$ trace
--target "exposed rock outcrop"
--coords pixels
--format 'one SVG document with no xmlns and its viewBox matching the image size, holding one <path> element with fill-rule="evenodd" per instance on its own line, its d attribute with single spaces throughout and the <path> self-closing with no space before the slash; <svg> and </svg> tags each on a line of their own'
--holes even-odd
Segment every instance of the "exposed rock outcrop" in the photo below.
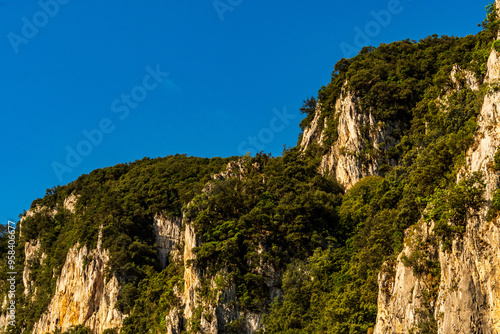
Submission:
<svg viewBox="0 0 500 334">
<path fill-rule="evenodd" d="M 164 268 L 166 267 L 168 259 L 170 253 L 175 250 L 175 246 L 179 244 L 181 240 L 181 236 L 182 220 L 180 217 L 171 216 L 165 217 L 162 215 L 157 214 L 154 218 L 153 226 L 155 233 L 155 237 L 158 250 L 158 254 L 161 266 Z"/>
<path fill-rule="evenodd" d="M 240 158 L 238 161 L 232 161 L 228 163 L 225 170 L 219 173 L 214 175 L 212 178 L 215 180 L 222 180 L 230 178 L 235 177 L 242 179 L 245 175 L 246 172 L 244 164 L 244 160 Z"/>
<path fill-rule="evenodd" d="M 2 312 L 2 314 L 0 314 L 0 329 L 2 332 L 3 333 L 7 332 L 9 324 L 9 321 L 12 320 L 8 318 L 8 313 L 6 312 Z M 8 304 L 8 300 L 7 296 L 5 296 L 2 303 L 1 308 L 3 310 L 7 310 Z"/>
<path fill-rule="evenodd" d="M 194 260 L 195 256 L 193 249 L 200 245 L 200 241 L 189 221 L 186 220 L 184 240 L 184 262 L 185 266 L 184 281 L 184 292 L 182 299 L 184 310 L 183 314 L 184 318 L 184 323 L 190 329 L 190 320 L 197 320 L 194 318 L 199 317 L 201 333 L 226 333 L 228 325 L 235 321 L 239 322 L 238 332 L 244 334 L 251 334 L 256 332 L 262 325 L 262 314 L 239 311 L 235 306 L 237 302 L 236 286 L 226 281 L 225 278 L 229 273 L 223 270 L 213 277 L 204 277 L 202 270 L 194 265 L 188 265 L 189 261 Z M 199 295 L 203 280 L 206 280 L 205 284 L 209 284 L 214 294 L 210 300 L 204 299 Z M 175 324 L 169 329 L 173 334 L 175 328 L 180 328 L 179 323 Z"/>
<path fill-rule="evenodd" d="M 179 300 L 178 306 L 170 310 L 165 319 L 165 329 L 167 333 L 178 334 L 187 329 L 192 329 L 194 322 L 199 323 L 199 333 L 227 333 L 227 326 L 237 321 L 239 333 L 255 333 L 262 325 L 262 315 L 239 311 L 235 306 L 237 302 L 236 286 L 225 278 L 229 273 L 224 270 L 214 276 L 208 276 L 203 268 L 198 267 L 193 261 L 196 257 L 194 249 L 201 245 L 201 239 L 196 233 L 189 218 L 155 214 L 153 224 L 160 263 L 164 269 L 172 259 L 184 267 L 183 287 L 178 286 L 173 289 Z M 117 277 L 106 278 L 105 274 L 109 259 L 109 252 L 102 247 L 102 233 L 100 233 L 97 247 L 92 250 L 78 243 L 69 249 L 60 275 L 57 280 L 55 292 L 46 311 L 35 324 L 32 333 L 37 334 L 49 333 L 58 330 L 64 331 L 73 326 L 82 325 L 91 329 L 93 333 L 100 334 L 107 328 L 121 328 L 126 315 L 115 309 L 120 288 Z M 35 260 L 42 264 L 46 257 L 41 251 L 41 244 L 39 240 L 31 240 L 25 244 L 25 259 L 23 275 L 24 294 L 36 297 L 31 276 L 31 266 Z M 213 181 L 208 182 L 204 189 L 204 193 L 210 193 L 217 182 L 232 178 L 243 178 L 246 172 L 244 159 L 228 163 L 226 170 L 213 176 Z M 53 218 L 57 213 L 57 207 L 53 209 L 38 207 L 26 214 L 27 218 L 36 214 L 45 214 Z M 62 206 L 67 210 L 74 214 L 78 197 L 72 195 L 65 199 Z M 209 298 L 200 294 L 203 287 L 207 285 L 214 291 Z M 2 325 L 6 325 L 6 318 L 4 314 L 0 319 Z M 271 288 L 275 284 L 271 278 L 268 283 Z M 273 297 L 281 292 L 274 288 Z M 263 267 L 263 273 L 272 269 Z"/>
<path fill-rule="evenodd" d="M 322 158 L 320 169 L 321 174 L 332 174 L 347 189 L 351 188 L 357 181 L 366 176 L 379 174 L 380 161 L 380 153 L 392 147 L 397 143 L 392 136 L 396 125 L 385 124 L 376 120 L 370 111 L 362 110 L 360 106 L 360 98 L 344 87 L 334 106 L 334 112 L 332 116 L 324 116 L 321 100 L 317 105 L 314 117 L 309 126 L 305 128 L 300 145 L 303 152 L 313 143 L 324 145 L 327 138 L 327 118 L 332 117 L 337 118 L 338 122 L 333 122 L 337 127 L 337 138 Z"/>
<path fill-rule="evenodd" d="M 184 267 L 184 285 L 182 293 L 176 292 L 180 302 L 180 307 L 172 309 L 166 317 L 166 331 L 170 334 L 180 334 L 183 329 L 192 329 L 192 323 L 199 323 L 198 333 L 228 333 L 228 326 L 237 326 L 238 333 L 249 334 L 255 333 L 262 325 L 262 314 L 241 311 L 236 307 L 237 301 L 236 286 L 226 279 L 228 272 L 223 270 L 213 276 L 206 275 L 203 268 L 198 267 L 193 261 L 197 258 L 194 249 L 201 245 L 201 239 L 196 233 L 189 218 L 184 216 L 182 220 L 182 228 L 180 244 L 184 246 L 181 260 Z M 233 177 L 241 177 L 245 172 L 242 161 L 230 162 L 225 171 L 214 176 L 214 180 L 222 180 Z M 280 293 L 279 289 L 274 288 L 275 281 L 271 278 L 267 283 L 271 291 L 270 299 Z M 209 297 L 200 295 L 204 285 L 208 285 L 212 291 Z M 262 266 L 261 270 L 265 272 L 268 277 L 273 277 L 272 269 Z M 214 184 L 210 181 L 203 191 L 210 192 L 213 188 Z"/>
<path fill-rule="evenodd" d="M 324 138 L 324 127 L 322 122 L 324 122 L 324 117 L 322 117 L 322 105 L 320 101 L 318 101 L 315 110 L 314 117 L 310 124 L 305 128 L 300 141 L 300 147 L 302 151 L 307 150 L 308 146 L 314 143 L 322 143 Z"/>
<path fill-rule="evenodd" d="M 41 245 L 39 240 L 32 240 L 25 243 L 25 257 L 23 275 L 24 295 L 27 296 L 31 291 L 33 287 L 33 282 L 30 277 L 31 271 L 31 265 L 33 261 L 39 261 L 41 266 L 46 256 L 45 254 L 40 254 L 40 247 Z M 34 296 L 37 294 L 34 292 Z"/>
<path fill-rule="evenodd" d="M 472 333 L 493 334 L 500 333 L 500 243 L 500 223 L 498 219 L 488 222 L 485 217 L 491 200 L 499 182 L 498 174 L 491 168 L 494 156 L 500 144 L 500 122 L 498 110 L 500 103 L 500 93 L 492 90 L 486 94 L 478 120 L 478 129 L 475 136 L 475 142 L 467 154 L 465 168 L 458 174 L 458 180 L 474 172 L 481 172 L 485 185 L 485 204 L 477 214 L 469 216 L 465 232 L 461 238 L 455 238 L 449 250 L 443 250 L 441 246 L 433 250 L 426 242 L 428 238 L 432 238 L 432 227 L 423 222 L 406 232 L 405 248 L 398 258 L 397 263 L 386 263 L 386 269 L 379 274 L 379 284 L 378 315 L 374 334 L 404 333 L 430 326 L 440 333 Z M 412 268 L 404 266 L 403 256 L 408 256 L 416 249 L 415 242 L 425 246 L 423 251 L 428 259 L 439 263 L 440 273 L 437 278 L 438 282 L 433 286 L 431 277 L 416 277 Z M 492 85 L 497 85 L 500 75 L 500 60 L 496 51 L 492 50 L 488 62 L 488 70 L 485 82 Z M 454 74 L 453 77 L 460 77 L 471 88 L 477 84 L 470 78 Z M 424 309 L 433 313 L 427 318 L 421 315 Z"/>
<path fill-rule="evenodd" d="M 49 333 L 59 329 L 63 331 L 74 325 L 84 325 L 90 328 L 93 333 L 102 333 L 106 328 L 120 328 L 125 316 L 115 309 L 119 288 L 117 278 L 105 279 L 105 269 L 109 259 L 108 251 L 102 248 L 102 235 L 100 234 L 96 249 L 90 250 L 85 246 L 81 247 L 78 243 L 69 250 L 59 278 L 56 283 L 56 290 L 47 310 L 34 326 L 32 333 L 36 334 Z M 42 266 L 47 255 L 42 253 L 40 240 L 35 239 L 25 243 L 24 251 L 25 257 L 22 276 L 25 296 L 30 295 L 36 299 L 37 291 L 33 286 L 32 273 L 32 266 L 35 260 Z M 42 206 L 38 206 L 27 212 L 20 222 L 20 227 L 26 218 L 39 214 L 47 215 L 53 218 L 58 213 L 58 207 L 51 209 Z M 75 213 L 75 208 L 78 197 L 72 194 L 64 200 L 63 207 L 71 213 Z"/>
<path fill-rule="evenodd" d="M 106 279 L 104 270 L 109 260 L 108 250 L 103 249 L 99 240 L 97 248 L 89 251 L 86 246 L 80 247 L 78 243 L 69 250 L 60 276 L 57 281 L 55 294 L 51 301 L 47 311 L 35 325 L 33 330 L 33 334 L 41 334 L 53 331 L 58 328 L 65 330 L 74 325 L 82 324 L 90 328 L 93 333 L 100 333 L 109 328 L 121 327 L 125 316 L 115 309 L 119 288 L 117 279 L 113 277 Z"/>
<path fill-rule="evenodd" d="M 479 90 L 479 83 L 475 75 L 470 71 L 462 69 L 459 65 L 454 65 L 453 69 L 451 73 L 451 81 L 454 87 L 453 88 L 458 91 L 464 88 L 467 88 L 471 90 L 475 91 Z"/>
<path fill-rule="evenodd" d="M 75 209 L 78 198 L 75 194 L 72 194 L 65 199 L 63 204 L 64 208 L 72 213 L 75 213 Z"/>
</svg>

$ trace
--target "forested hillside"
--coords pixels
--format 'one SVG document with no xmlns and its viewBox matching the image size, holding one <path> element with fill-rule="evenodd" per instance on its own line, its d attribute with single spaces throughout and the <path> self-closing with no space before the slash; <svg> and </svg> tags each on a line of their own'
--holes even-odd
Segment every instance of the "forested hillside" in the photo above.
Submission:
<svg viewBox="0 0 500 334">
<path fill-rule="evenodd" d="M 337 62 L 330 83 L 320 89 L 317 96 L 305 100 L 298 146 L 285 149 L 279 158 L 262 152 L 253 156 L 205 159 L 178 155 L 137 161 L 97 170 L 66 185 L 47 190 L 45 198 L 35 200 L 16 228 L 18 272 L 23 274 L 17 281 L 15 326 L 7 326 L 7 230 L 0 233 L 2 321 L 8 333 L 236 333 L 372 333 L 377 320 L 381 271 L 394 277 L 398 260 L 428 282 L 427 305 L 436 302 L 442 264 L 424 247 L 408 255 L 399 255 L 411 239 L 405 231 L 425 221 L 432 225 L 435 249 L 452 250 L 455 240 L 465 234 L 470 216 L 481 214 L 494 222 L 500 209 L 500 192 L 496 191 L 491 200 L 484 196 L 486 185 L 484 172 L 468 172 L 467 157 L 478 137 L 479 119 L 485 97 L 499 91 L 499 85 L 488 78 L 488 57 L 500 49 L 496 6 L 489 5 L 481 33 L 464 37 L 431 36 L 419 41 L 406 40 L 363 49 L 356 57 Z M 87 307 L 74 304 L 63 286 L 65 269 L 78 262 L 78 268 L 100 299 Z M 353 151 L 339 144 L 346 131 L 342 104 L 348 95 L 352 113 L 370 121 L 355 123 L 361 149 Z M 414 333 L 437 333 L 439 320 L 433 307 L 422 308 L 412 329 Z M 354 161 L 360 179 L 351 186 L 326 161 L 333 156 L 333 161 Z M 500 153 L 489 168 L 492 174 L 500 172 Z M 159 256 L 162 251 L 169 257 L 163 266 Z M 168 239 L 168 249 L 159 242 Z M 107 288 L 116 282 L 116 289 Z"/>
</svg>

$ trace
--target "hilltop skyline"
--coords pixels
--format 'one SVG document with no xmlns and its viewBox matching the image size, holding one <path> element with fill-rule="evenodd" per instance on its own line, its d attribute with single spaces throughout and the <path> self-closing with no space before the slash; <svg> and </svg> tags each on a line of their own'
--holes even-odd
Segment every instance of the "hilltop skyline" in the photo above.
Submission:
<svg viewBox="0 0 500 334">
<path fill-rule="evenodd" d="M 126 3 L 111 1 L 99 5 L 62 0 L 23 2 L 3 1 L 0 25 L 1 66 L 3 98 L 0 103 L 4 128 L 3 150 L 5 157 L 2 165 L 0 222 L 4 224 L 29 208 L 32 199 L 45 195 L 45 189 L 69 183 L 82 174 L 100 168 L 138 159 L 181 153 L 196 156 L 233 156 L 262 150 L 279 156 L 284 145 L 295 146 L 298 135 L 302 100 L 316 95 L 318 88 L 328 83 L 335 63 L 343 57 L 351 57 L 364 45 L 377 45 L 407 38 L 417 40 L 432 34 L 463 36 L 479 32 L 477 25 L 485 18 L 484 6 L 488 3 L 455 2 L 454 6 L 428 1 L 364 1 L 355 4 L 319 2 L 304 4 L 284 2 L 208 1 L 196 6 L 184 3 Z"/>
</svg>

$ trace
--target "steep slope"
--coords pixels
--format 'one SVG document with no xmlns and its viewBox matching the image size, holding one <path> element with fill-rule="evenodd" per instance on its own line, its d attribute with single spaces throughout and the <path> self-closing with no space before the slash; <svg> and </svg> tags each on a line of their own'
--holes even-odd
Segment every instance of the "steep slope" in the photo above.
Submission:
<svg viewBox="0 0 500 334">
<path fill-rule="evenodd" d="M 182 155 L 143 160 L 94 171 L 65 186 L 52 188 L 43 199 L 35 200 L 16 230 L 18 265 L 16 327 L 9 330 L 14 333 L 122 333 L 316 333 L 451 333 L 496 333 L 498 323 L 497 276 L 500 193 L 497 189 L 500 164 L 497 105 L 499 101 L 500 61 L 493 39 L 499 34 L 496 13 L 490 6 L 482 33 L 461 38 L 431 36 L 418 42 L 408 40 L 363 49 L 355 58 L 338 61 L 330 83 L 320 89 L 317 99 L 307 101 L 299 146 L 284 151 L 281 157 L 266 156 L 201 159 Z M 0 277 L 2 305 L 0 323 L 7 325 L 6 263 L 1 263 Z M 0 231 L 0 254 L 7 254 L 7 233 Z"/>
<path fill-rule="evenodd" d="M 105 329 L 121 327 L 124 318 L 123 314 L 115 309 L 119 288 L 116 276 L 106 280 L 104 276 L 106 266 L 109 260 L 109 255 L 107 251 L 102 249 L 102 243 L 99 239 L 96 250 L 89 251 L 86 245 L 82 247 L 78 244 L 69 249 L 66 260 L 56 284 L 56 291 L 48 307 L 47 312 L 43 314 L 38 322 L 34 325 L 32 333 L 37 334 L 52 332 L 59 328 L 64 331 L 75 325 L 81 324 L 92 329 L 94 333 L 102 333 Z"/>
<path fill-rule="evenodd" d="M 182 219 L 171 217 L 165 221 L 170 222 L 167 226 L 182 226 L 182 231 L 176 244 L 183 245 L 183 249 L 176 250 L 172 256 L 184 270 L 182 292 L 175 293 L 179 301 L 176 307 L 171 308 L 166 318 L 166 333 L 180 334 L 183 329 L 205 333 L 216 333 L 223 332 L 232 322 L 238 322 L 239 333 L 253 333 L 262 326 L 261 320 L 262 314 L 257 314 L 250 312 L 240 312 L 234 307 L 237 303 L 236 287 L 228 281 L 221 284 L 220 280 L 229 274 L 225 269 L 211 277 L 204 275 L 202 268 L 196 264 L 196 249 L 201 246 L 201 239 L 194 229 L 192 220 L 184 215 Z M 242 178 L 245 172 L 243 160 L 228 163 L 226 170 L 213 176 L 213 180 L 217 182 L 224 182 L 233 177 Z M 215 190 L 216 184 L 212 182 L 208 182 L 203 191 L 208 194 Z M 208 297 L 203 295 L 202 289 L 208 284 L 213 293 Z"/>
<path fill-rule="evenodd" d="M 328 127 L 335 127 L 335 140 L 322 157 L 320 168 L 321 174 L 331 174 L 340 181 L 345 188 L 349 189 L 361 179 L 367 175 L 379 175 L 379 169 L 382 159 L 370 155 L 370 153 L 379 154 L 383 143 L 385 151 L 395 146 L 392 129 L 398 125 L 387 126 L 381 122 L 377 122 L 371 112 L 364 110 L 360 105 L 360 98 L 344 84 L 341 92 L 334 105 L 333 114 L 325 117 L 321 102 L 318 103 L 311 124 L 304 129 L 300 144 L 301 151 L 305 151 L 313 144 L 322 145 L 328 141 Z"/>
<path fill-rule="evenodd" d="M 195 333 L 254 333 L 262 328 L 264 312 L 275 298 L 281 295 L 281 276 L 285 266 L 296 256 L 311 254 L 311 250 L 323 243 L 335 227 L 335 213 L 330 203 L 336 200 L 341 189 L 332 181 L 322 178 L 316 172 L 319 162 L 308 165 L 295 149 L 286 153 L 283 158 L 271 158 L 264 155 L 239 160 L 228 164 L 226 170 L 213 176 L 212 180 L 206 184 L 201 194 L 196 197 L 186 206 L 182 219 L 182 229 L 179 245 L 171 254 L 169 265 L 164 273 L 177 270 L 171 292 L 164 296 L 168 299 L 166 322 L 162 327 L 169 333 L 180 333 L 184 331 Z M 135 333 L 148 328 L 143 321 L 146 301 L 153 295 L 143 293 L 136 304 L 129 318 L 125 320 L 123 330 L 128 333 Z M 306 188 L 300 198 L 295 198 L 295 188 Z M 317 204 L 307 204 L 307 198 L 318 200 Z M 179 218 L 169 218 L 165 221 L 179 221 Z M 290 212 L 284 212 L 285 205 Z M 324 225 L 328 220 L 330 227 Z M 316 185 L 312 190 L 310 184 Z"/>
<path fill-rule="evenodd" d="M 453 234 L 452 240 L 443 240 L 435 230 L 436 222 L 429 218 L 406 232 L 405 248 L 395 263 L 388 263 L 386 269 L 379 275 L 379 308 L 375 333 L 406 333 L 411 332 L 460 333 L 500 333 L 500 296 L 498 272 L 500 268 L 499 216 L 489 217 L 488 212 L 492 206 L 499 183 L 499 174 L 495 166 L 495 156 L 500 145 L 499 118 L 497 107 L 500 102 L 500 95 L 497 89 L 500 78 L 499 71 L 500 63 L 497 51 L 492 49 L 488 60 L 485 84 L 488 88 L 478 120 L 478 127 L 474 137 L 474 145 L 467 151 L 465 167 L 457 175 L 457 182 L 476 172 L 481 174 L 484 185 L 484 204 L 468 214 L 465 223 L 465 232 Z M 418 262 L 426 261 L 434 263 L 437 270 L 433 272 L 415 270 Z M 420 252 L 420 261 L 407 261 L 418 252 Z M 500 8 L 498 0 L 495 5 Z"/>
<path fill-rule="evenodd" d="M 92 172 L 69 185 L 48 190 L 46 197 L 33 202 L 32 209 L 25 213 L 15 234 L 18 240 L 16 252 L 18 261 L 22 261 L 22 279 L 16 280 L 16 290 L 23 292 L 16 295 L 16 325 L 13 332 L 45 333 L 70 330 L 76 326 L 83 326 L 93 333 L 114 332 L 114 328 L 121 328 L 130 311 L 130 305 L 137 294 L 136 290 L 140 279 L 166 267 L 170 253 L 175 252 L 181 241 L 182 220 L 172 215 L 181 212 L 184 198 L 189 199 L 202 188 L 211 175 L 221 170 L 230 159 L 211 159 L 193 158 L 180 155 L 154 160 L 147 159 Z M 6 291 L 2 289 L 2 325 L 7 325 L 5 314 L 7 303 Z M 2 274 L 2 282 L 7 278 Z"/>
<path fill-rule="evenodd" d="M 458 39 L 433 36 L 416 43 L 405 41 L 365 49 L 355 58 L 341 61 L 337 64 L 330 84 L 320 90 L 315 110 L 307 101 L 305 125 L 300 145 L 303 153 L 313 152 L 321 156 L 323 164 L 331 158 L 332 170 L 320 169 L 324 174 L 345 175 L 340 180 L 349 190 L 343 198 L 339 211 L 341 225 L 351 227 L 348 237 L 337 248 L 321 250 L 283 275 L 284 299 L 272 312 L 266 323 L 268 333 L 299 332 L 365 333 L 372 331 L 378 316 L 377 333 L 435 332 L 437 322 L 433 317 L 440 272 L 438 242 L 446 246 L 463 233 L 465 217 L 476 215 L 482 205 L 482 176 L 467 172 L 466 153 L 477 148 L 474 143 L 485 92 L 490 89 L 485 70 L 498 25 L 495 11 L 489 6 L 488 20 L 483 23 L 485 30 L 477 35 Z M 352 145 L 355 153 L 344 157 L 340 148 L 344 145 Z M 393 323 L 384 326 L 383 317 L 389 317 Z M 429 225 L 416 225 L 425 220 Z M 406 319 L 402 326 L 397 319 Z M 473 299 L 480 296 L 472 293 Z M 436 221 L 435 232 L 432 222 Z"/>
<path fill-rule="evenodd" d="M 199 159 L 180 156 L 154 160 L 147 159 L 134 163 L 96 171 L 67 186 L 49 190 L 45 198 L 35 201 L 32 209 L 25 214 L 18 230 L 19 247 L 17 251 L 25 256 L 23 280 L 18 282 L 18 289 L 25 292 L 15 301 L 19 303 L 15 331 L 37 333 L 71 331 L 79 325 L 92 333 L 114 333 L 118 328 L 123 333 L 146 333 L 150 331 L 217 333 L 254 333 L 262 327 L 263 312 L 277 296 L 281 295 L 281 273 L 294 256 L 307 257 L 318 245 L 327 244 L 336 230 L 335 204 L 340 198 L 341 189 L 334 180 L 321 177 L 316 171 L 319 161 L 302 158 L 297 150 L 290 150 L 281 159 L 259 154 L 256 158 L 224 159 Z"/>
</svg>

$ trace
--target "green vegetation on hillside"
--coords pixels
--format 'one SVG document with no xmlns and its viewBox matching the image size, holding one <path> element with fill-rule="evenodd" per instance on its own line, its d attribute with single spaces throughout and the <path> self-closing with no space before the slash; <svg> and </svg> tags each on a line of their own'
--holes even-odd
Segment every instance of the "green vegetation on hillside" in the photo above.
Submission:
<svg viewBox="0 0 500 334">
<path fill-rule="evenodd" d="M 482 202 L 482 190 L 481 175 L 473 175 L 456 185 L 457 170 L 463 166 L 466 151 L 471 146 L 476 128 L 476 116 L 480 110 L 483 98 L 489 88 L 484 84 L 478 92 L 464 86 L 456 92 L 449 76 L 455 64 L 462 69 L 471 71 L 480 84 L 484 77 L 487 59 L 498 30 L 494 6 L 488 6 L 488 20 L 483 23 L 485 30 L 477 35 L 461 38 L 432 36 L 418 42 L 408 40 L 364 49 L 355 58 L 338 61 L 331 83 L 319 91 L 318 98 L 324 109 L 322 116 L 329 120 L 335 120 L 333 108 L 344 87 L 355 92 L 360 98 L 362 110 L 372 112 L 377 121 L 392 125 L 398 130 L 394 135 L 399 144 L 379 154 L 382 161 L 393 161 L 392 165 L 385 165 L 383 177 L 368 177 L 360 181 L 344 196 L 338 209 L 341 226 L 352 226 L 341 246 L 316 249 L 314 255 L 289 265 L 283 279 L 284 296 L 275 301 L 269 314 L 265 319 L 266 333 L 367 333 L 375 324 L 378 291 L 377 276 L 384 261 L 393 259 L 402 250 L 404 230 L 417 223 L 429 203 L 433 209 L 428 213 L 436 222 L 436 227 L 445 248 L 450 237 L 464 230 L 465 215 L 478 207 Z M 433 326 L 432 311 L 421 310 L 429 318 L 416 329 L 431 334 Z M 425 268 L 431 276 L 437 273 L 433 264 Z M 326 141 L 326 148 L 336 139 L 333 131 L 332 138 Z M 312 118 L 306 117 L 301 126 L 306 127 Z"/>
<path fill-rule="evenodd" d="M 182 207 L 198 194 L 212 175 L 224 169 L 230 158 L 197 158 L 178 155 L 159 159 L 145 159 L 132 163 L 96 170 L 63 187 L 58 187 L 48 190 L 46 196 L 33 202 L 32 209 L 39 207 L 40 211 L 32 216 L 25 216 L 21 230 L 21 235 L 17 244 L 17 263 L 24 263 L 24 242 L 40 240 L 40 253 L 47 255 L 41 264 L 39 260 L 31 264 L 31 279 L 38 292 L 33 295 L 33 290 L 26 296 L 22 293 L 17 294 L 17 302 L 25 306 L 17 311 L 17 331 L 24 327 L 29 332 L 34 323 L 45 311 L 55 291 L 56 279 L 60 274 L 68 250 L 76 244 L 85 245 L 91 249 L 97 247 L 98 235 L 102 227 L 102 246 L 109 251 L 108 275 L 115 275 L 122 286 L 117 307 L 122 311 L 129 314 L 139 295 L 139 286 L 142 281 L 158 274 L 160 271 L 153 231 L 153 218 L 156 213 L 162 213 L 168 215 L 181 215 Z M 72 194 L 78 197 L 74 214 L 64 208 L 64 199 Z M 22 280 L 18 280 L 17 291 L 24 291 Z M 58 212 L 53 217 L 51 213 L 55 208 Z"/>
<path fill-rule="evenodd" d="M 365 48 L 355 58 L 339 60 L 330 83 L 319 91 L 317 98 L 307 98 L 301 110 L 306 116 L 299 126 L 304 130 L 314 118 L 317 104 L 322 106 L 319 128 L 326 124 L 324 145 L 311 144 L 305 153 L 293 148 L 285 149 L 282 156 L 276 157 L 261 153 L 253 157 L 204 159 L 180 155 L 143 160 L 94 171 L 65 186 L 48 189 L 45 197 L 34 201 L 30 215 L 25 215 L 21 228 L 17 229 L 17 264 L 24 263 L 25 243 L 39 241 L 40 253 L 46 255 L 30 264 L 33 287 L 26 296 L 20 279 L 17 284 L 18 309 L 13 333 L 30 332 L 34 324 L 47 309 L 69 249 L 74 246 L 95 248 L 102 232 L 102 246 L 109 251 L 110 259 L 106 275 L 117 277 L 121 288 L 116 308 L 128 315 L 121 330 L 123 334 L 161 333 L 165 331 L 166 314 L 179 305 L 178 293 L 182 293 L 184 266 L 170 258 L 165 269 L 160 268 L 153 230 L 153 219 L 156 214 L 188 217 L 201 242 L 195 249 L 196 258 L 192 263 L 203 275 L 200 299 L 207 304 L 217 304 L 217 291 L 233 287 L 237 298 L 229 304 L 238 312 L 264 312 L 265 333 L 366 333 L 375 325 L 378 293 L 377 277 L 385 261 L 392 262 L 404 246 L 404 231 L 422 219 L 435 222 L 436 241 L 446 250 L 452 237 L 459 237 L 464 232 L 466 220 L 483 203 L 481 174 L 465 175 L 458 184 L 456 175 L 465 162 L 465 153 L 472 145 L 477 126 L 476 119 L 484 96 L 492 87 L 482 84 L 479 90 L 473 90 L 465 84 L 464 73 L 471 73 L 481 85 L 484 78 L 487 58 L 498 30 L 494 6 L 489 6 L 483 32 L 462 38 L 430 36 L 418 42 L 409 40 Z M 362 111 L 373 115 L 378 123 L 391 126 L 394 145 L 376 150 L 371 147 L 364 153 L 382 161 L 381 175 L 365 177 L 346 192 L 332 176 L 317 173 L 322 155 L 337 139 L 338 116 L 334 114 L 334 107 L 344 88 L 358 95 Z M 425 258 L 425 245 L 417 245 L 415 252 L 403 260 L 419 275 L 429 275 L 431 282 L 438 282 L 439 265 Z M 224 170 L 229 161 L 240 161 L 244 171 L 235 177 L 212 179 L 213 175 Z M 431 334 L 435 329 L 432 306 L 421 310 L 423 321 L 416 330 Z M 195 332 L 207 314 L 200 306 L 189 321 L 188 331 Z M 489 215 L 491 219 L 500 212 L 500 191 L 496 191 Z M 64 202 L 71 194 L 78 198 L 74 212 L 64 208 Z M 7 252 L 7 234 L 0 228 L 0 255 Z M 231 333 L 242 332 L 237 318 L 225 330 Z M 456 64 L 460 67 L 456 77 L 459 89 L 452 83 L 451 72 Z M 88 333 L 88 328 L 76 326 L 65 333 Z M 500 171 L 500 158 L 496 156 L 492 170 Z M 427 297 L 428 305 L 433 305 L 435 298 L 432 291 Z M 0 283 L 5 284 L 6 270 L 0 270 Z M 279 297 L 269 300 L 273 291 Z M 117 333 L 114 328 L 105 334 Z"/>
<path fill-rule="evenodd" d="M 232 283 L 236 284 L 240 306 L 244 309 L 255 311 L 265 310 L 269 295 L 265 283 L 275 271 L 282 271 L 291 260 L 308 257 L 318 247 L 342 243 L 349 228 L 339 225 L 336 208 L 340 204 L 342 189 L 334 180 L 321 176 L 316 172 L 320 160 L 301 156 L 296 148 L 284 152 L 282 157 L 273 158 L 260 154 L 246 163 L 247 174 L 242 179 L 234 178 L 218 182 L 210 193 L 201 195 L 195 199 L 187 214 L 192 217 L 195 230 L 201 237 L 203 242 L 196 250 L 196 264 L 212 275 L 224 268 L 230 272 Z M 263 266 L 272 268 L 271 272 L 262 273 Z"/>
</svg>

